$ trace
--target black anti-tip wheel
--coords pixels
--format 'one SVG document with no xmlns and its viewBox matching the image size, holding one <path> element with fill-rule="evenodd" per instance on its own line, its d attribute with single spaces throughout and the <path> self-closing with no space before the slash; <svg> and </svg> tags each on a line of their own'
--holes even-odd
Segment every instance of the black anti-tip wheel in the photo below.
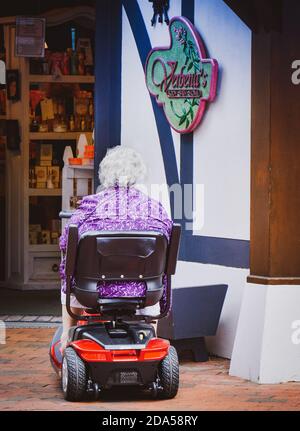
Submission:
<svg viewBox="0 0 300 431">
<path fill-rule="evenodd" d="M 167 356 L 163 359 L 159 365 L 158 371 L 160 382 L 162 389 L 158 394 L 159 398 L 168 399 L 174 398 L 178 392 L 179 380 L 179 364 L 177 352 L 174 346 L 170 346 Z"/>
<path fill-rule="evenodd" d="M 69 401 L 80 401 L 84 399 L 86 395 L 87 381 L 87 373 L 86 366 L 84 363 L 71 346 L 65 349 L 62 365 L 62 374 L 61 372 L 62 387 L 64 398 Z"/>
</svg>

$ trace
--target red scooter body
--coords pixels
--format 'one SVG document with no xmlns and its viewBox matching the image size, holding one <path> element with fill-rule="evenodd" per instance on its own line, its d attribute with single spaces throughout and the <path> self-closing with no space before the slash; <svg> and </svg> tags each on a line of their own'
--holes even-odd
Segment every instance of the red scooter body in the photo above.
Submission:
<svg viewBox="0 0 300 431">
<path fill-rule="evenodd" d="M 76 327 L 71 328 L 71 341 L 67 344 L 66 352 L 79 360 L 85 373 L 86 387 L 85 394 L 81 391 L 81 397 L 89 392 L 99 393 L 101 389 L 108 389 L 114 386 L 138 386 L 144 389 L 152 389 L 155 393 L 159 391 L 158 379 L 160 366 L 168 355 L 171 348 L 169 341 L 155 337 L 152 325 L 139 323 L 134 326 L 130 325 L 124 329 L 124 324 L 120 327 L 110 328 L 110 322 L 98 322 L 90 324 L 81 321 Z M 56 372 L 61 376 L 63 359 L 60 347 L 60 339 L 62 331 L 61 325 L 54 335 L 50 348 L 50 357 L 51 363 Z M 129 343 L 125 331 L 129 334 L 138 334 Z M 140 343 L 135 343 L 138 338 Z"/>
</svg>

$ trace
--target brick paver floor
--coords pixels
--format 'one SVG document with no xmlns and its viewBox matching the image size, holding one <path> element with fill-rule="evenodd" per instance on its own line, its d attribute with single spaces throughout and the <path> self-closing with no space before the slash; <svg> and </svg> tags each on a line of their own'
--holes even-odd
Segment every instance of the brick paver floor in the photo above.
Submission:
<svg viewBox="0 0 300 431">
<path fill-rule="evenodd" d="M 117 390 L 110 391 L 97 401 L 80 403 L 71 403 L 64 401 L 60 387 L 59 381 L 50 364 L 48 358 L 49 342 L 55 330 L 54 328 L 40 328 L 30 329 L 7 329 L 7 345 L 0 345 L 0 410 L 103 410 L 107 411 L 118 410 L 246 410 L 300 410 L 300 384 L 294 383 L 275 385 L 259 385 L 228 376 L 229 361 L 217 358 L 213 358 L 205 363 L 197 363 L 185 360 L 181 362 L 180 371 L 180 388 L 176 399 L 165 401 L 154 401 L 150 396 L 139 391 Z"/>
</svg>

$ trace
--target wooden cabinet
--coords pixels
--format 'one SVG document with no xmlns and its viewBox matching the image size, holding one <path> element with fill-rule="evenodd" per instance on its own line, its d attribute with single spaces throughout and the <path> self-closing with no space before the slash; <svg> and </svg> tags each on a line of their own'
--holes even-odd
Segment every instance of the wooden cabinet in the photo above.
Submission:
<svg viewBox="0 0 300 431">
<path fill-rule="evenodd" d="M 29 252 L 28 268 L 29 270 L 29 280 L 38 284 L 39 282 L 42 283 L 46 280 L 49 281 L 57 281 L 59 273 L 60 258 L 57 254 L 57 251 L 53 252 L 48 251 L 44 252 L 39 251 L 35 252 Z"/>
</svg>

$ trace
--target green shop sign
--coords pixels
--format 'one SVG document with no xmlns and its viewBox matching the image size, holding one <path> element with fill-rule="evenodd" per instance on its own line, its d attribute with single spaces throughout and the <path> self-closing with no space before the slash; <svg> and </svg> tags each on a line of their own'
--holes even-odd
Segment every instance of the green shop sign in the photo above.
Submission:
<svg viewBox="0 0 300 431">
<path fill-rule="evenodd" d="M 163 107 L 167 119 L 171 127 L 179 133 L 188 133 L 193 131 L 199 124 L 204 114 L 207 102 L 213 101 L 216 95 L 216 91 L 218 72 L 218 64 L 216 60 L 206 58 L 206 54 L 203 43 L 198 32 L 188 19 L 181 17 L 175 17 L 169 22 L 170 42 L 170 47 L 155 48 L 151 50 L 146 61 L 145 72 L 146 82 L 149 92 L 155 97 L 158 104 Z"/>
</svg>

